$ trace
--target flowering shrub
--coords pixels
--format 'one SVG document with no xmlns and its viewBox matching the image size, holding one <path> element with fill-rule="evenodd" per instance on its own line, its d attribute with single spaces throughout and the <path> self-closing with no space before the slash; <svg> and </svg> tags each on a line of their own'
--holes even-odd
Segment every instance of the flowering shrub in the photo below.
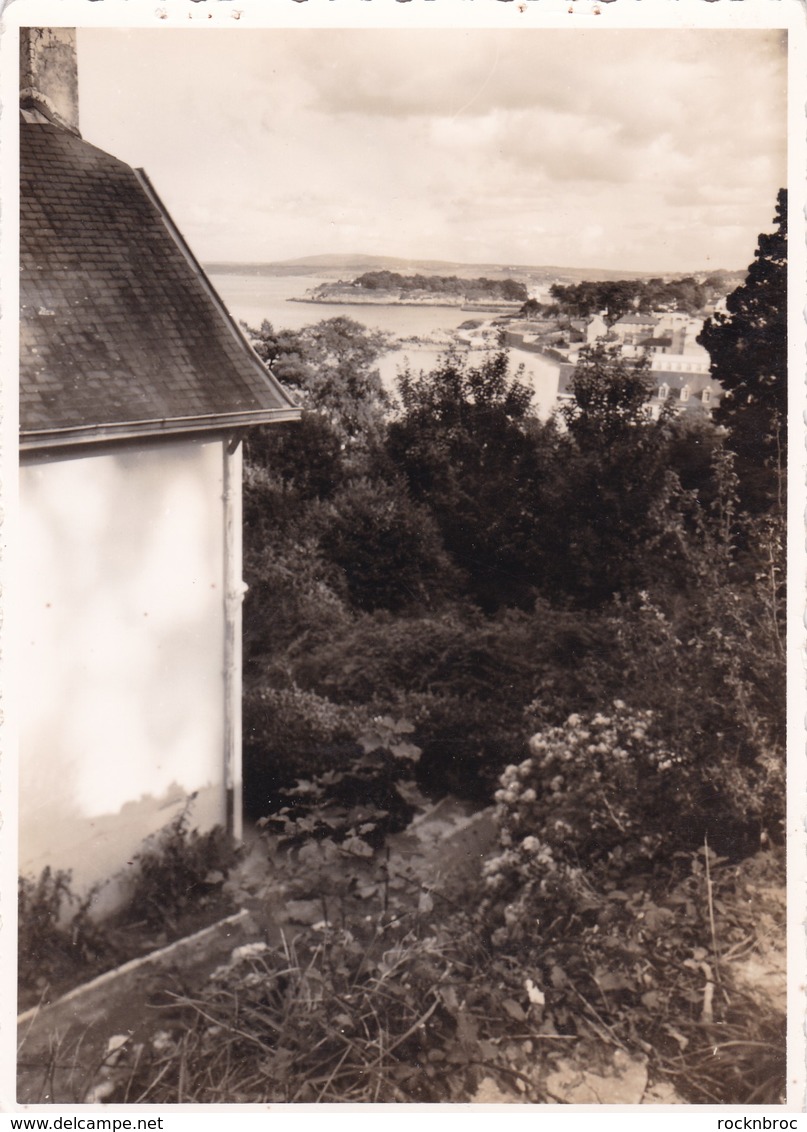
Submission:
<svg viewBox="0 0 807 1132">
<path fill-rule="evenodd" d="M 528 759 L 503 771 L 495 798 L 501 846 L 483 865 L 483 912 L 494 949 L 534 972 L 535 990 L 545 995 L 546 1024 L 560 1034 L 581 1036 L 588 1030 L 640 1048 L 688 1077 L 687 1087 L 697 1101 L 744 1095 L 747 1066 L 736 1057 L 724 1074 L 713 1066 L 702 1082 L 696 1079 L 688 1047 L 701 1058 L 707 1034 L 715 1058 L 725 1042 L 725 1053 L 770 1051 L 764 1077 L 746 1090 L 748 1096 L 775 1095 L 781 1088 L 781 1019 L 759 1009 L 735 981 L 729 961 L 754 937 L 753 907 L 743 894 L 743 869 L 713 851 L 713 835 L 721 808 L 710 803 L 709 777 L 722 781 L 734 767 L 721 754 L 717 735 L 711 765 L 704 769 L 701 756 L 665 743 L 662 721 L 651 711 L 631 709 L 618 699 L 606 713 L 571 715 L 562 726 L 547 727 L 532 737 Z M 778 877 L 782 865 L 771 853 L 767 868 Z M 744 1032 L 756 1025 L 753 1042 Z"/>
<path fill-rule="evenodd" d="M 636 712 L 617 699 L 609 714 L 571 715 L 563 726 L 546 728 L 530 740 L 530 757 L 517 766 L 507 766 L 494 797 L 506 865 L 528 861 L 538 865 L 556 861 L 593 868 L 626 855 L 651 860 L 663 840 L 667 849 L 672 849 L 678 819 L 693 799 L 690 784 L 691 770 L 685 758 L 653 733 L 653 712 Z M 488 876 L 497 876 L 502 870 L 490 861 Z"/>
<path fill-rule="evenodd" d="M 703 834 L 696 825 L 688 761 L 655 734 L 653 713 L 629 709 L 621 700 L 615 700 L 609 713 L 572 714 L 562 726 L 544 728 L 529 741 L 530 756 L 520 764 L 506 767 L 495 795 L 501 850 L 482 866 L 494 945 L 531 943 L 538 927 L 593 923 L 603 911 L 609 890 L 618 890 L 652 873 L 658 857 L 668 860 L 686 842 L 686 829 L 702 842 Z M 608 909 L 611 914 L 620 909 L 613 902 Z"/>
</svg>

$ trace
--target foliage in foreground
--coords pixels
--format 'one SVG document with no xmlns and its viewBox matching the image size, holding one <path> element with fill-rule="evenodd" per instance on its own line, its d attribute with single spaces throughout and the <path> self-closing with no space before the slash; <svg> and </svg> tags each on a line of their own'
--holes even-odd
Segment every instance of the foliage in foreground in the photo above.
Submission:
<svg viewBox="0 0 807 1132">
<path fill-rule="evenodd" d="M 93 907 L 99 892 L 96 886 L 80 897 L 73 889 L 71 872 L 45 868 L 38 878 L 20 876 L 18 883 L 18 983 L 21 1005 L 30 1005 L 41 997 L 51 998 L 124 961 L 192 931 L 204 921 L 225 915 L 234 908 L 223 887 L 241 853 L 220 825 L 202 833 L 190 826 L 190 803 L 166 827 L 144 843 L 128 871 L 119 876 L 125 896 L 123 904 L 115 914 L 101 921 L 93 916 Z"/>
<path fill-rule="evenodd" d="M 504 962 L 493 960 L 476 938 L 454 920 L 444 927 L 382 917 L 345 929 L 324 923 L 274 948 L 262 942 L 239 949 L 196 996 L 181 996 L 173 1005 L 182 1011 L 182 1024 L 163 1030 L 136 1074 L 122 1084 L 119 1100 L 155 1103 L 318 1103 L 448 1102 L 469 1100 L 481 1076 L 491 1072 L 519 1088 L 524 1101 L 542 1100 L 537 1080 L 515 1067 L 538 1048 L 528 1023 L 529 998 L 517 972 Z M 491 978 L 501 984 L 494 997 L 487 991 Z"/>
<path fill-rule="evenodd" d="M 659 836 L 644 837 L 636 821 L 643 804 L 640 796 L 631 815 L 600 781 L 589 829 L 575 793 L 556 780 L 542 801 L 534 788 L 547 753 L 568 768 L 561 751 L 569 746 L 558 728 L 535 743 L 532 758 L 505 773 L 497 807 L 502 846 L 485 864 L 483 888 L 472 881 L 460 895 L 436 880 L 436 861 L 404 858 L 375 840 L 371 822 L 348 828 L 338 806 L 328 807 L 320 791 L 312 804 L 277 819 L 288 849 L 273 854 L 271 872 L 295 908 L 307 911 L 311 926 L 271 944 L 263 940 L 237 949 L 201 989 L 170 996 L 159 1032 L 117 1072 L 114 1101 L 161 1103 L 465 1102 L 475 1097 L 485 1077 L 514 1100 L 532 1103 L 564 1100 L 550 1088 L 551 1073 L 564 1065 L 606 1065 L 619 1049 L 656 1079 L 672 1081 L 679 1097 L 694 1103 L 779 1103 L 784 1087 L 784 1020 L 771 1003 L 737 978 L 738 963 L 783 929 L 781 905 L 764 896 L 780 879 L 781 861 L 767 853 L 733 867 L 706 846 L 698 851 L 664 853 Z M 617 719 L 592 722 L 601 761 L 625 754 L 638 775 L 676 773 L 674 758 L 647 735 L 649 721 L 617 707 Z M 573 720 L 564 733 L 582 742 L 583 721 Z M 677 843 L 673 816 L 668 841 Z"/>
<path fill-rule="evenodd" d="M 459 890 L 441 849 L 414 849 L 420 839 L 391 844 L 388 832 L 400 827 L 385 800 L 420 803 L 411 781 L 420 753 L 411 742 L 412 724 L 382 717 L 360 737 L 352 764 L 297 784 L 267 826 L 268 868 L 231 877 L 226 894 L 257 909 L 264 900 L 310 927 L 243 946 L 199 988 L 170 994 L 151 1040 L 113 1048 L 91 1097 L 125 1103 L 463 1102 L 475 1098 L 486 1079 L 512 1099 L 532 1103 L 564 1100 L 553 1083 L 567 1066 L 607 1066 L 616 1049 L 654 1080 L 671 1080 L 679 1097 L 695 1103 L 779 1103 L 784 1087 L 784 1017 L 770 999 L 740 978 L 744 959 L 766 960 L 765 937 L 776 942 L 783 932 L 782 853 L 767 851 L 736 865 L 718 856 L 685 816 L 704 818 L 694 761 L 665 743 L 651 714 L 617 702 L 609 712 L 577 716 L 535 734 L 528 759 L 505 770 L 495 803 L 499 845 L 475 877 L 463 870 Z M 358 803 L 359 785 L 369 801 Z"/>
<path fill-rule="evenodd" d="M 506 769 L 495 799 L 501 851 L 486 862 L 483 913 L 492 929 L 491 942 L 524 966 L 539 970 L 559 1029 L 576 1031 L 581 1010 L 607 1040 L 645 1050 L 666 1072 L 680 1079 L 694 1101 L 722 1103 L 777 1103 L 784 1091 L 784 1017 L 737 982 L 733 960 L 749 953 L 764 919 L 755 870 L 773 885 L 785 883 L 783 852 L 760 854 L 734 866 L 710 847 L 709 835 L 719 821 L 719 799 L 713 799 L 711 822 L 703 800 L 704 780 L 687 750 L 668 746 L 654 729 L 653 713 L 632 711 L 618 700 L 608 714 L 570 717 L 564 726 L 546 729 L 532 738 L 529 758 Z M 784 933 L 783 906 L 778 906 L 775 931 Z M 693 851 L 693 838 L 701 835 L 702 845 Z"/>
<path fill-rule="evenodd" d="M 72 986 L 91 975 L 116 964 L 118 952 L 107 931 L 95 923 L 89 913 L 94 893 L 81 898 L 73 891 L 71 872 L 46 867 L 38 877 L 20 876 L 18 880 L 18 982 L 20 1006 L 31 1005 L 53 985 Z"/>
</svg>

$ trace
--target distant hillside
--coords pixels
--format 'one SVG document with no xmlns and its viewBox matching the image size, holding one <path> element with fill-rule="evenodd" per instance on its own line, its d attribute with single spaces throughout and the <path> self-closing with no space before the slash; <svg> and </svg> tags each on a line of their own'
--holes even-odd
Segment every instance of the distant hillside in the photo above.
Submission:
<svg viewBox="0 0 807 1132">
<path fill-rule="evenodd" d="M 264 275 L 326 275 L 336 277 L 348 275 L 352 276 L 375 270 L 395 271 L 408 273 L 443 274 L 448 269 L 455 273 L 458 267 L 471 269 L 466 265 L 457 265 L 446 262 L 429 260 L 423 261 L 380 256 L 332 254 L 302 257 L 296 259 L 263 263 L 249 263 L 219 262 L 206 264 L 204 269 L 214 274 L 230 273 Z"/>
<path fill-rule="evenodd" d="M 672 278 L 688 273 L 648 272 L 597 268 L 593 267 L 575 268 L 552 265 L 469 263 L 434 260 L 414 260 L 383 256 L 338 253 L 318 255 L 265 263 L 242 263 L 227 261 L 206 264 L 205 268 L 210 274 L 299 275 L 315 275 L 347 279 L 369 271 L 387 271 L 410 275 L 420 274 L 455 275 L 461 278 L 490 277 L 508 277 L 537 285 L 554 282 L 575 283 L 586 281 L 599 282 L 611 280 L 648 279 L 655 277 Z M 720 269 L 709 274 L 745 275 L 745 270 L 737 272 Z"/>
</svg>

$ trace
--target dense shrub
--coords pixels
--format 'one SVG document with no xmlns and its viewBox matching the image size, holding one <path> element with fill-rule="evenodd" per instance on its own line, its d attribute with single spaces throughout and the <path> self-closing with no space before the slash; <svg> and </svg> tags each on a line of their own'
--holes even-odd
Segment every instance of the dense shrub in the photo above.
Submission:
<svg viewBox="0 0 807 1132">
<path fill-rule="evenodd" d="M 427 608 L 444 601 L 460 588 L 461 577 L 445 552 L 435 522 L 427 509 L 412 502 L 404 484 L 395 477 L 384 481 L 368 477 L 361 477 L 350 481 L 334 496 L 320 542 L 323 556 L 344 574 L 347 593 L 354 608 L 362 610 Z"/>
<path fill-rule="evenodd" d="M 215 826 L 203 833 L 191 826 L 191 800 L 174 820 L 148 840 L 134 857 L 134 871 L 130 874 L 126 903 L 115 919 L 118 924 L 136 923 L 177 933 L 179 922 L 189 914 L 195 915 L 209 905 L 218 909 L 223 905 L 232 910 L 222 891 L 222 886 L 241 853 L 222 826 Z"/>
<path fill-rule="evenodd" d="M 488 613 L 507 606 L 529 607 L 535 594 L 534 552 L 538 527 L 534 516 L 543 478 L 544 447 L 551 447 L 553 429 L 542 427 L 531 414 L 532 391 L 520 381 L 521 371 L 511 376 L 506 350 L 485 357 L 479 366 L 471 366 L 457 352 L 449 352 L 430 374 L 405 372 L 399 377 L 398 390 L 403 412 L 387 425 L 386 453 L 405 479 L 413 499 L 431 512 L 447 552 L 466 578 L 466 593 Z M 538 440 L 546 434 L 549 439 L 546 446 Z"/>
<path fill-rule="evenodd" d="M 288 671 L 286 651 L 307 642 L 313 645 L 338 635 L 352 621 L 343 596 L 339 591 L 339 578 L 321 562 L 316 547 L 304 542 L 277 548 L 266 556 L 258 573 L 247 568 L 245 572 L 248 587 L 243 610 L 243 637 L 246 671 L 250 674 L 270 667 L 282 678 Z"/>
<path fill-rule="evenodd" d="M 633 609 L 623 606 L 613 621 L 625 683 L 635 704 L 654 709 L 659 725 L 691 758 L 704 806 L 713 805 L 712 820 L 723 851 L 735 855 L 754 850 L 763 834 L 779 839 L 783 836 L 785 780 L 784 713 L 785 668 L 783 652 L 773 646 L 762 624 L 763 613 L 753 596 L 739 588 L 732 591 L 714 591 L 677 609 L 665 608 L 644 594 Z"/>
<path fill-rule="evenodd" d="M 285 655 L 295 682 L 331 703 L 407 717 L 416 725 L 416 741 L 424 752 L 417 772 L 421 784 L 433 791 L 451 790 L 466 798 L 489 799 L 499 772 L 518 756 L 532 728 L 543 722 L 561 722 L 575 706 L 592 706 L 612 691 L 615 675 L 609 656 L 614 642 L 612 626 L 592 615 L 553 610 L 542 603 L 532 614 L 513 611 L 490 620 L 471 608 L 454 607 L 437 614 L 402 617 L 379 612 L 358 618 L 337 635 L 316 645 L 308 637 Z M 251 696 L 248 717 L 254 719 Z"/>
<path fill-rule="evenodd" d="M 299 779 L 309 778 L 347 764 L 358 752 L 356 737 L 367 723 L 367 713 L 357 708 L 339 706 L 326 698 L 293 685 L 284 689 L 261 685 L 247 692 L 244 701 L 244 791 L 245 807 L 249 816 L 260 817 L 279 805 L 282 790 L 293 785 Z"/>
<path fill-rule="evenodd" d="M 256 427 L 248 432 L 245 442 L 245 466 L 248 474 L 257 470 L 271 473 L 282 483 L 284 499 L 290 504 L 290 510 L 298 510 L 302 501 L 328 498 L 338 488 L 345 474 L 345 456 L 340 435 L 322 414 L 308 411 L 302 414 L 300 421 L 270 428 Z"/>
<path fill-rule="evenodd" d="M 530 757 L 518 766 L 508 766 L 495 797 L 503 842 L 574 865 L 583 860 L 590 873 L 608 864 L 618 847 L 621 861 L 627 853 L 651 861 L 662 839 L 666 854 L 688 846 L 676 842 L 682 837 L 681 817 L 697 809 L 697 798 L 693 797 L 691 760 L 665 743 L 654 729 L 652 712 L 634 712 L 617 699 L 608 714 L 572 715 L 563 726 L 547 728 L 530 739 Z"/>
<path fill-rule="evenodd" d="M 108 933 L 93 921 L 89 913 L 96 890 L 80 898 L 72 887 L 72 873 L 46 867 L 38 877 L 20 876 L 18 882 L 18 982 L 21 1006 L 31 1005 L 39 994 L 45 994 L 53 986 L 72 985 L 86 977 L 114 964 L 118 951 Z"/>
</svg>

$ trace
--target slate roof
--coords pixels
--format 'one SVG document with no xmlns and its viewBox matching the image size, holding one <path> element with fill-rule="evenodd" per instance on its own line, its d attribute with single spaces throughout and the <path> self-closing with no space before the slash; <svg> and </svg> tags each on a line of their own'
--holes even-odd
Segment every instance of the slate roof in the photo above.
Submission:
<svg viewBox="0 0 807 1132">
<path fill-rule="evenodd" d="M 650 370 L 648 375 L 653 384 L 653 394 L 650 401 L 657 401 L 661 385 L 667 385 L 671 399 L 680 400 L 681 392 L 685 386 L 689 386 L 690 396 L 689 401 L 680 403 L 692 412 L 701 406 L 703 390 L 708 389 L 711 395 L 709 404 L 713 407 L 720 403 L 723 389 L 707 374 L 679 371 Z M 568 401 L 573 397 L 571 386 L 576 367 L 575 363 L 564 363 L 559 367 L 557 396 L 560 401 Z"/>
<path fill-rule="evenodd" d="M 625 315 L 619 318 L 615 324 L 616 326 L 625 325 L 650 326 L 655 326 L 659 320 L 656 316 L 650 315 Z"/>
<path fill-rule="evenodd" d="M 23 449 L 110 438 L 218 429 L 300 416 L 294 403 L 253 352 L 182 239 L 144 175 L 57 125 L 21 121 L 20 324 L 20 428 Z"/>
</svg>

